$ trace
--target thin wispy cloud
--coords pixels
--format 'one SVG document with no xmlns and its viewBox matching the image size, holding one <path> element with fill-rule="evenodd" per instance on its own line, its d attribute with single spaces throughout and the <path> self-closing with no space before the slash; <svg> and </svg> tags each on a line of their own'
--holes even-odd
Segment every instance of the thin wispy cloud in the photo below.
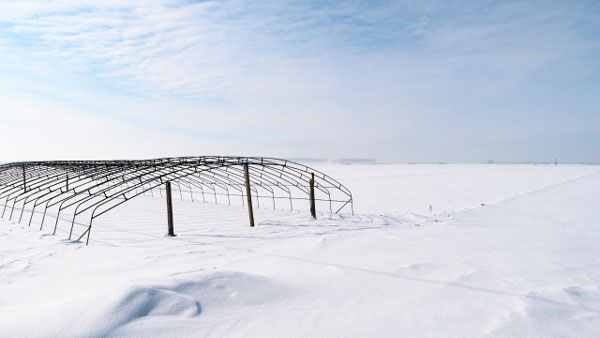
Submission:
<svg viewBox="0 0 600 338">
<path fill-rule="evenodd" d="M 567 133 L 594 133 L 589 120 L 590 111 L 598 108 L 596 101 L 580 107 L 582 117 L 561 125 L 551 124 L 572 101 L 581 102 L 584 96 L 562 100 L 560 83 L 589 83 L 584 88 L 596 88 L 600 65 L 594 53 L 600 52 L 598 39 L 599 9 L 594 3 L 486 2 L 363 2 L 179 1 L 163 2 L 81 1 L 50 3 L 43 1 L 17 2 L 3 2 L 0 14 L 0 56 L 7 71 L 24 68 L 23 77 L 35 82 L 61 83 L 61 77 L 101 86 L 103 91 L 115 94 L 112 105 L 98 97 L 97 108 L 180 133 L 214 135 L 224 139 L 247 138 L 252 150 L 281 153 L 288 149 L 295 155 L 376 157 L 401 160 L 481 160 L 488 156 L 508 156 L 513 143 L 527 135 L 550 137 L 565 128 Z M 468 145 L 476 139 L 507 144 L 501 152 Z M 445 157 L 448 142 L 467 149 L 461 154 Z M 399 144 L 420 144 L 417 150 L 396 150 Z M 93 96 L 91 90 L 75 85 L 85 95 Z M 309 130 L 312 141 L 302 141 Z M 466 125 L 475 123 L 487 132 Z M 3 86 L 16 90 L 7 80 Z M 318 145 L 328 144 L 328 152 Z M 555 116 L 545 122 L 543 116 Z M 66 95 L 56 90 L 54 96 Z"/>
</svg>

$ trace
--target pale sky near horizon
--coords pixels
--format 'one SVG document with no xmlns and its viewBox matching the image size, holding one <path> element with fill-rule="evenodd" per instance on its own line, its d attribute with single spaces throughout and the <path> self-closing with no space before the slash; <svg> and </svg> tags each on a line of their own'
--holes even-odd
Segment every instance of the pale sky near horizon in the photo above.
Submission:
<svg viewBox="0 0 600 338">
<path fill-rule="evenodd" d="M 225 1 L 0 1 L 0 131 L 2 138 L 0 160 L 144 158 L 191 155 L 245 155 L 296 158 L 374 158 L 380 161 L 421 162 L 539 161 L 600 162 L 600 2 L 593 1 Z"/>
</svg>

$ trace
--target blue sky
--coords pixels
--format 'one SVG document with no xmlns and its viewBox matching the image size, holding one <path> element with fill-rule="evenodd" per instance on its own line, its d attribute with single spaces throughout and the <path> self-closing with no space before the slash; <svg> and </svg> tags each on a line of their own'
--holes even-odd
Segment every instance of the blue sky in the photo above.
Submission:
<svg viewBox="0 0 600 338">
<path fill-rule="evenodd" d="M 600 162 L 600 5 L 596 2 L 512 1 L 344 1 L 77 1 L 49 2 L 36 0 L 24 2 L 1 1 L 0 17 L 0 121 L 7 146 L 3 147 L 0 160 L 107 158 L 140 158 L 164 156 L 218 154 L 329 158 L 375 158 L 380 161 L 419 162 L 539 161 Z"/>
</svg>

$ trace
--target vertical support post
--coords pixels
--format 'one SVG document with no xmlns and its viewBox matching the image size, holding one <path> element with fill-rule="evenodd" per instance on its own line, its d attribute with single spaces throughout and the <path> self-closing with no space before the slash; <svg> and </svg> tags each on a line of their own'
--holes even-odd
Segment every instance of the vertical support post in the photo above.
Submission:
<svg viewBox="0 0 600 338">
<path fill-rule="evenodd" d="M 248 164 L 246 163 L 244 164 L 245 182 L 245 186 L 246 190 L 247 200 L 249 215 L 250 226 L 254 228 L 254 222 L 253 209 L 252 202 L 250 185 L 249 174 Z"/>
<path fill-rule="evenodd" d="M 22 167 L 23 173 L 23 181 L 24 191 L 26 191 L 26 167 L 24 163 Z"/>
<path fill-rule="evenodd" d="M 173 219 L 172 197 L 171 187 L 171 184 L 169 181 L 165 183 L 166 189 L 167 208 L 168 224 L 168 236 L 172 236 L 171 237 L 175 236 L 174 232 Z"/>
<path fill-rule="evenodd" d="M 309 194 L 310 204 L 310 210 L 312 217 L 316 219 L 316 215 L 315 198 L 314 183 L 315 185 L 314 173 L 311 173 L 310 186 Z"/>
<path fill-rule="evenodd" d="M 66 175 L 66 189 L 68 192 L 69 188 L 69 177 L 67 173 Z"/>
</svg>

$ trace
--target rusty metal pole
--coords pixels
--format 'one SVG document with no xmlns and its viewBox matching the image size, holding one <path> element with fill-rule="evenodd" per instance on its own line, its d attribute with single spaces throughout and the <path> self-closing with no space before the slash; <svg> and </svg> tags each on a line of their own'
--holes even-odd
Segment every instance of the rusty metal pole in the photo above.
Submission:
<svg viewBox="0 0 600 338">
<path fill-rule="evenodd" d="M 246 162 L 244 165 L 245 181 L 245 183 L 247 199 L 247 202 L 249 214 L 250 227 L 254 227 L 254 221 L 253 210 L 251 194 L 250 186 L 249 173 L 248 165 Z"/>
<path fill-rule="evenodd" d="M 172 236 L 171 237 L 175 236 L 174 231 L 173 218 L 172 197 L 171 189 L 171 185 L 170 181 L 165 183 L 166 189 L 167 208 L 168 224 L 168 236 Z"/>
<path fill-rule="evenodd" d="M 316 219 L 316 213 L 315 200 L 315 196 L 314 185 L 315 181 L 314 177 L 314 173 L 311 173 L 310 186 L 309 196 L 310 200 L 310 210 L 312 217 Z"/>
</svg>

